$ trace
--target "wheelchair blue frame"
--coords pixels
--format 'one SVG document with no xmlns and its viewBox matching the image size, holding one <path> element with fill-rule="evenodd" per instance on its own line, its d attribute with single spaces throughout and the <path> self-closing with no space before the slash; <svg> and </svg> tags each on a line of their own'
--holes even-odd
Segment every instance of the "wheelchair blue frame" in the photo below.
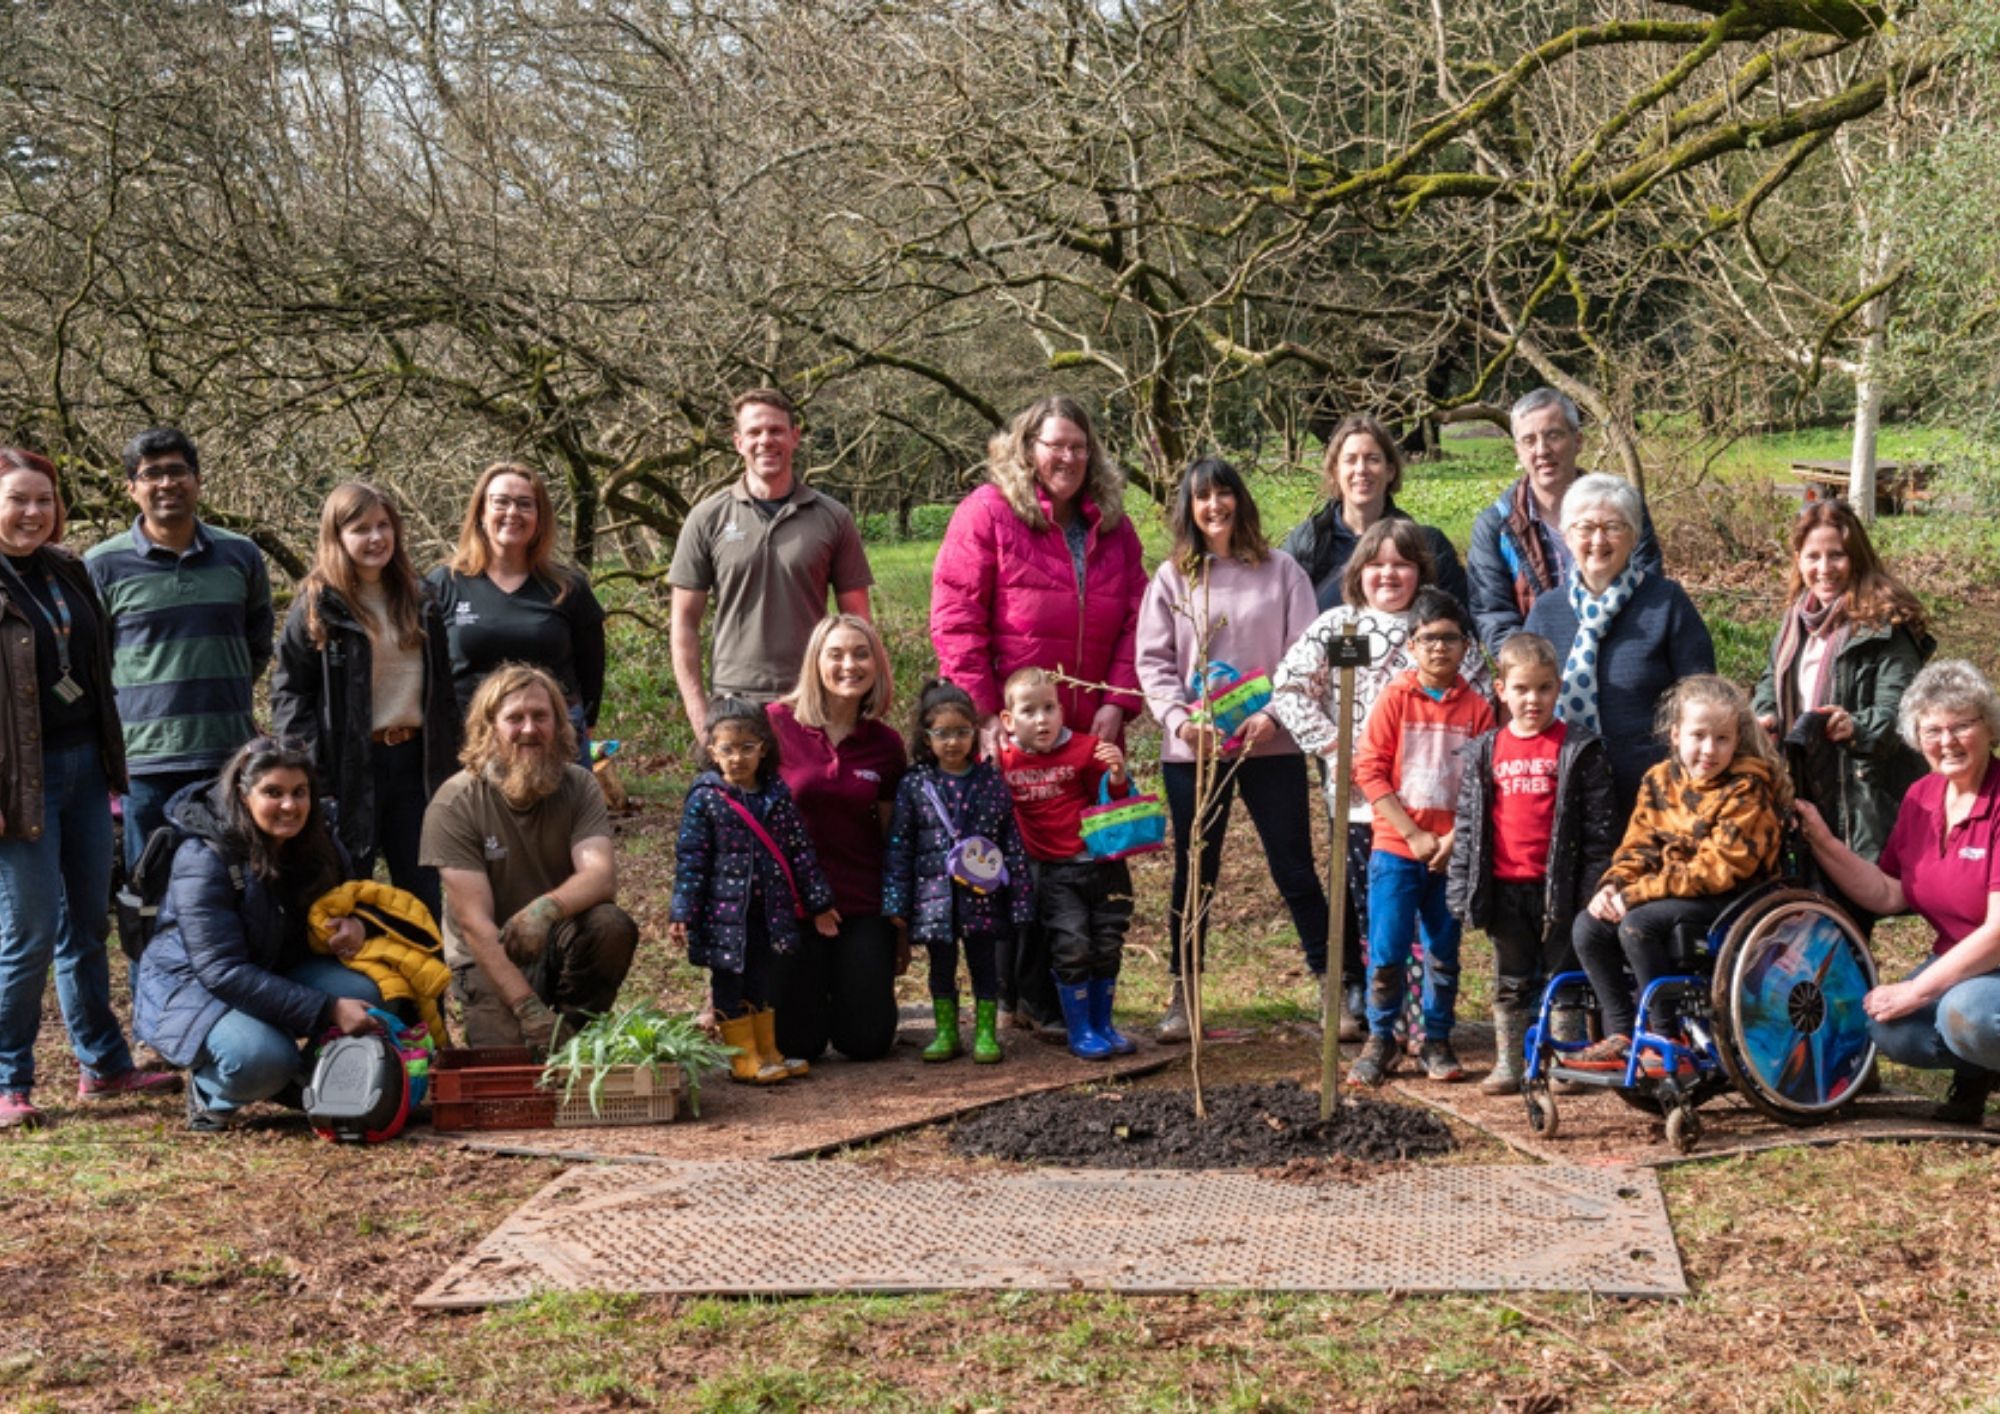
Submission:
<svg viewBox="0 0 2000 1414">
<path fill-rule="evenodd" d="M 1686 971 L 1656 978 L 1640 996 L 1629 1055 L 1621 1071 L 1578 1070 L 1562 1062 L 1590 1042 L 1555 1040 L 1553 1018 L 1560 1009 L 1595 1006 L 1587 975 L 1571 970 L 1550 979 L 1524 1041 L 1524 1091 L 1533 1128 L 1552 1134 L 1557 1120 L 1552 1079 L 1612 1090 L 1627 1102 L 1667 1116 L 1669 1141 L 1685 1152 L 1701 1131 L 1694 1107 L 1732 1087 L 1765 1114 L 1791 1124 L 1819 1123 L 1844 1109 L 1859 1091 L 1875 1057 L 1861 1001 L 1876 979 L 1863 935 L 1827 900 L 1775 882 L 1748 891 L 1717 918 L 1691 952 L 1683 946 L 1676 961 L 1700 963 L 1708 975 Z"/>
</svg>

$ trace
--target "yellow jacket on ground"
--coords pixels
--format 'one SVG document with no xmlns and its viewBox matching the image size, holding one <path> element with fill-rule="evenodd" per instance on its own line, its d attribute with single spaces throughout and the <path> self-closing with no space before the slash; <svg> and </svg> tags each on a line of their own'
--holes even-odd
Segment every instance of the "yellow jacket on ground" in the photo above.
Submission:
<svg viewBox="0 0 2000 1414">
<path fill-rule="evenodd" d="M 331 955 L 329 938 L 336 922 L 351 916 L 362 923 L 366 940 L 357 954 L 342 961 L 374 982 L 386 1003 L 409 1000 L 438 1046 L 449 1044 L 439 1003 L 450 984 L 450 972 L 442 960 L 439 931 L 426 906 L 411 893 L 374 880 L 351 881 L 319 897 L 308 917 L 310 944 L 316 952 Z"/>
</svg>

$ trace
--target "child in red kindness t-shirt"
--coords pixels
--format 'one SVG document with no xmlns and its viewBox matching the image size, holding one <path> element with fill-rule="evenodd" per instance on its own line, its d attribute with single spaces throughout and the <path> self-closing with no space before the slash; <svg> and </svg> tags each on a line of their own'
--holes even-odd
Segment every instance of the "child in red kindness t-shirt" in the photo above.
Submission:
<svg viewBox="0 0 2000 1414">
<path fill-rule="evenodd" d="M 1485 931 L 1494 948 L 1496 975 L 1493 1009 L 1497 1051 L 1496 1065 L 1479 1087 L 1485 1094 L 1518 1094 L 1523 1072 L 1525 1031 L 1549 977 L 1577 967 L 1570 941 L 1573 922 L 1610 862 L 1621 830 L 1606 747 L 1595 732 L 1554 716 L 1560 689 L 1559 659 L 1547 638 L 1524 632 L 1509 636 L 1497 654 L 1497 691 L 1510 716 L 1506 725 L 1484 735 L 1468 749 L 1458 803 L 1447 896 L 1452 913 L 1463 923 Z"/>
<path fill-rule="evenodd" d="M 1064 728 L 1054 677 L 1040 668 L 1023 668 L 1009 677 L 1002 692 L 1000 768 L 1011 794 L 1032 877 L 1037 921 L 1048 939 L 1057 991 L 1072 1053 L 1086 1060 L 1132 1053 L 1137 1047 L 1112 1026 L 1112 1010 L 1124 939 L 1133 910 L 1130 874 L 1124 860 L 1094 860 L 1085 848 L 1080 827 L 1083 810 L 1095 802 L 1101 782 L 1107 779 L 1119 797 L 1129 790 L 1123 755 L 1114 744 Z"/>
<path fill-rule="evenodd" d="M 1455 1021 L 1460 926 L 1446 904 L 1446 874 L 1454 844 L 1455 810 L 1463 768 L 1462 749 L 1495 725 L 1492 707 L 1458 672 L 1472 639 L 1470 617 L 1452 595 L 1434 587 L 1421 590 L 1412 604 L 1417 667 L 1392 680 L 1370 711 L 1354 766 L 1354 779 L 1374 809 L 1373 847 L 1368 870 L 1369 1038 L 1348 1077 L 1353 1085 L 1374 1088 L 1383 1083 L 1398 1061 L 1393 1026 L 1403 1007 L 1413 940 L 1421 928 L 1425 952 L 1421 1063 L 1430 1079 L 1452 1081 L 1464 1076 L 1449 1037 Z"/>
</svg>

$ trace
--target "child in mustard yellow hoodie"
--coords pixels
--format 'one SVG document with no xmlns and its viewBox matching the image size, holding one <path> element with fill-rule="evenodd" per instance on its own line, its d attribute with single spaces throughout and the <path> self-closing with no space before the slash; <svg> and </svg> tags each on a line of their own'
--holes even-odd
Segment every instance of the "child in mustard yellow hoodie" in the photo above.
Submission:
<svg viewBox="0 0 2000 1414">
<path fill-rule="evenodd" d="M 1743 691 L 1719 676 L 1699 675 L 1682 680 L 1667 696 L 1660 712 L 1671 755 L 1646 773 L 1623 840 L 1587 909 L 1576 918 L 1572 941 L 1602 1009 L 1604 1039 L 1577 1054 L 1569 1064 L 1585 1069 L 1623 1069 L 1639 997 L 1652 980 L 1671 971 L 1671 940 L 1676 927 L 1706 929 L 1740 891 L 1774 873 L 1791 796 L 1786 772 Z M 1636 979 L 1636 991 L 1624 982 L 1627 965 Z"/>
</svg>

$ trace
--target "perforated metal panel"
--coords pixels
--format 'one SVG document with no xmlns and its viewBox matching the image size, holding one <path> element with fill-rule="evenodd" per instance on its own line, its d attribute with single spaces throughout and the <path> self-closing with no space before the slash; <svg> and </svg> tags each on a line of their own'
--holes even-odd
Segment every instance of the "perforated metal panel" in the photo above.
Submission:
<svg viewBox="0 0 2000 1414">
<path fill-rule="evenodd" d="M 536 1195 L 418 1299 L 421 1307 L 461 1307 L 517 1300 L 548 1289 L 648 1293 L 771 1294 L 958 1289 L 1087 1289 L 1136 1293 L 1211 1290 L 1586 1290 L 1622 1296 L 1673 1296 L 1687 1292 L 1662 1196 L 1651 1172 L 1626 1168 L 1457 1167 L 1397 1169 L 1378 1180 L 1294 1182 L 1247 1173 L 1055 1171 L 938 1175 L 883 1174 L 855 1164 L 744 1164 L 577 1169 Z"/>
</svg>

